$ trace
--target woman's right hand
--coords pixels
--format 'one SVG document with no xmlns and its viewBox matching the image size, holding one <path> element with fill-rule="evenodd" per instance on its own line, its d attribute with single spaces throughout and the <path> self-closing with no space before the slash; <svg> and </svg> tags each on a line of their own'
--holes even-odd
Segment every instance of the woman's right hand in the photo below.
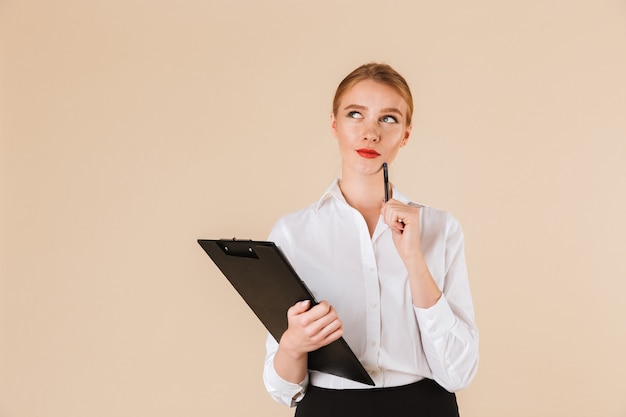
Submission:
<svg viewBox="0 0 626 417">
<path fill-rule="evenodd" d="M 297 303 L 288 309 L 287 313 L 288 323 L 288 328 L 283 335 L 279 343 L 283 349 L 285 349 L 293 355 L 302 355 L 325 346 L 338 339 L 343 335 L 343 326 L 341 321 L 338 317 L 336 310 L 326 301 L 322 301 L 318 304 L 310 308 L 311 301 L 307 300 Z"/>
<path fill-rule="evenodd" d="M 285 380 L 294 383 L 301 383 L 305 378 L 308 367 L 308 353 L 327 345 L 343 336 L 343 326 L 335 310 L 328 302 L 324 301 L 310 308 L 311 302 L 307 300 L 295 304 L 287 311 L 288 328 L 281 337 L 274 360 L 274 366 L 278 375 Z"/>
</svg>

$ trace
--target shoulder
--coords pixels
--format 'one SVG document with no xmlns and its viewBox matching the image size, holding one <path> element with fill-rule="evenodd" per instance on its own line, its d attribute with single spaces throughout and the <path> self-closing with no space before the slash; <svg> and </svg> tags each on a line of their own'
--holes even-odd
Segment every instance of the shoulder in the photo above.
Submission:
<svg viewBox="0 0 626 417">
<path fill-rule="evenodd" d="M 299 210 L 285 214 L 278 219 L 274 225 L 270 234 L 270 240 L 282 240 L 291 235 L 296 234 L 305 228 L 307 224 L 310 224 L 312 218 L 315 214 L 316 208 L 316 204 L 312 204 Z"/>
<path fill-rule="evenodd" d="M 421 207 L 422 215 L 424 219 L 432 222 L 436 222 L 444 224 L 459 224 L 458 220 L 448 211 L 419 204 L 411 203 L 411 204 L 416 206 Z"/>
<path fill-rule="evenodd" d="M 447 236 L 455 236 L 462 235 L 462 231 L 460 223 L 456 217 L 448 211 L 412 201 L 408 201 L 407 204 L 421 208 L 421 226 L 423 230 L 429 230 Z"/>
<path fill-rule="evenodd" d="M 316 208 L 317 204 L 312 204 L 308 206 L 298 210 L 283 215 L 277 220 L 276 225 L 296 225 L 302 223 L 306 223 L 310 218 L 314 216 L 317 210 Z"/>
</svg>

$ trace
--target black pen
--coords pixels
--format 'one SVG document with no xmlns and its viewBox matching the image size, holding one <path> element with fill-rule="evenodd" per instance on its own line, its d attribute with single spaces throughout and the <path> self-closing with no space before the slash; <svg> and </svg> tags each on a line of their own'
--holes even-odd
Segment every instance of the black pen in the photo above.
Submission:
<svg viewBox="0 0 626 417">
<path fill-rule="evenodd" d="M 389 202 L 389 189 L 388 170 L 388 165 L 385 161 L 383 164 L 384 184 L 385 198 L 385 202 Z"/>
</svg>

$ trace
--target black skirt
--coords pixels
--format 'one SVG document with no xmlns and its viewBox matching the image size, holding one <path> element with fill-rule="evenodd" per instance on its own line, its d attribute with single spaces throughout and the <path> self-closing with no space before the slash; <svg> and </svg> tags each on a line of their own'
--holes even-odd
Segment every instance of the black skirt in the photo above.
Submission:
<svg viewBox="0 0 626 417">
<path fill-rule="evenodd" d="M 420 417 L 458 417 L 459 413 L 455 394 L 447 391 L 431 379 L 424 379 L 415 383 L 397 387 L 362 389 L 345 389 L 339 390 L 322 388 L 309 385 L 306 394 L 296 408 L 295 417 Z"/>
</svg>

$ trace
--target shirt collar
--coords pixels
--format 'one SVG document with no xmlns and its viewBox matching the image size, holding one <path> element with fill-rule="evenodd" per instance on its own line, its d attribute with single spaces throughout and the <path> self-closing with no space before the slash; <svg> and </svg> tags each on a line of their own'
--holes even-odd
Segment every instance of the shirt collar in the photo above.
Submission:
<svg viewBox="0 0 626 417">
<path fill-rule="evenodd" d="M 341 191 L 339 186 L 340 178 L 336 178 L 327 189 L 319 200 L 316 206 L 316 210 L 319 210 L 326 202 L 332 198 L 334 198 L 347 204 L 347 203 Z"/>
<path fill-rule="evenodd" d="M 319 210 L 326 202 L 332 198 L 347 204 L 339 186 L 340 178 L 336 178 L 327 189 L 319 200 L 316 206 L 316 210 Z M 392 194 L 393 198 L 405 204 L 412 203 L 409 199 L 401 193 L 392 185 Z"/>
</svg>

